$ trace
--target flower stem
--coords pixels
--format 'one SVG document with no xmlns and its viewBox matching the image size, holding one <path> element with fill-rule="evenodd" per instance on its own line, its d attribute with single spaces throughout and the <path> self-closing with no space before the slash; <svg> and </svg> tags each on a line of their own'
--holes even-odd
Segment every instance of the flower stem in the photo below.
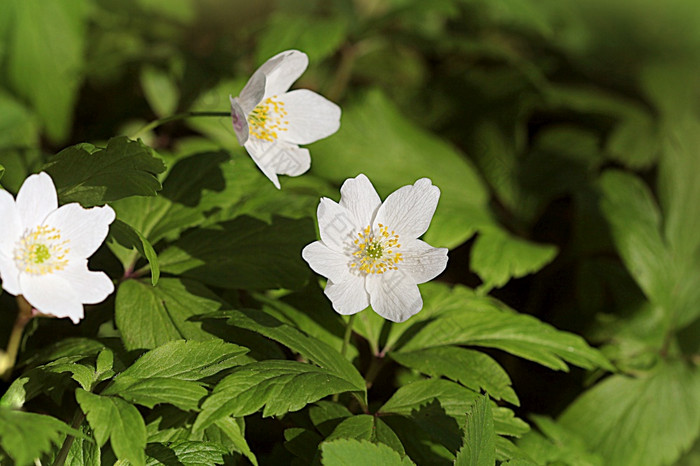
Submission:
<svg viewBox="0 0 700 466">
<path fill-rule="evenodd" d="M 130 136 L 131 139 L 135 139 L 141 134 L 169 122 L 186 119 L 192 117 L 230 117 L 232 112 L 202 111 L 200 112 L 192 111 L 190 112 L 184 112 L 155 120 L 147 124 Z"/>
<path fill-rule="evenodd" d="M 8 381 L 15 364 L 24 329 L 33 316 L 32 307 L 21 294 L 17 299 L 19 311 L 9 338 L 7 348 L 4 354 L 0 355 L 0 376 L 3 380 Z"/>
</svg>

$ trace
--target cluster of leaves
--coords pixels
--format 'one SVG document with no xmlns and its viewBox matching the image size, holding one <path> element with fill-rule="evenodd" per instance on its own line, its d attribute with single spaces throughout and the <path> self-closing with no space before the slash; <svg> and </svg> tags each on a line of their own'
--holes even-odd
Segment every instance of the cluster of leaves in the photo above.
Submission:
<svg viewBox="0 0 700 466">
<path fill-rule="evenodd" d="M 82 324 L 36 318 L 26 333 L 20 364 L 0 399 L 0 461 L 24 465 L 36 459 L 59 464 L 295 464 L 620 465 L 695 464 L 700 433 L 700 282 L 699 189 L 693 175 L 700 172 L 699 102 L 700 36 L 694 21 L 700 8 L 691 0 L 622 2 L 542 0 L 365 0 L 228 2 L 207 1 L 11 0 L 0 3 L 0 174 L 4 188 L 14 192 L 29 173 L 44 169 L 54 178 L 61 203 L 79 202 L 86 207 L 108 203 L 118 212 L 107 243 L 91 260 L 92 269 L 105 270 L 118 283 L 114 297 L 88 309 Z M 426 241 L 453 250 L 445 281 L 421 285 L 425 308 L 405 324 L 390 324 L 367 309 L 357 316 L 350 346 L 343 350 L 346 320 L 333 311 L 299 252 L 316 237 L 313 216 L 320 195 L 337 199 L 337 184 L 365 172 L 382 195 L 427 176 L 443 193 Z M 300 84 L 339 102 L 344 110 L 339 133 L 312 146 L 312 172 L 283 182 L 277 192 L 238 146 L 228 119 L 194 119 L 128 139 L 147 119 L 188 111 L 224 110 L 257 64 L 290 47 L 306 51 L 313 65 Z M 10 332 L 15 302 L 3 293 L 1 342 Z M 593 371 L 584 392 L 579 371 L 542 384 L 571 365 Z M 602 352 L 591 348 L 577 332 L 602 345 Z"/>
</svg>

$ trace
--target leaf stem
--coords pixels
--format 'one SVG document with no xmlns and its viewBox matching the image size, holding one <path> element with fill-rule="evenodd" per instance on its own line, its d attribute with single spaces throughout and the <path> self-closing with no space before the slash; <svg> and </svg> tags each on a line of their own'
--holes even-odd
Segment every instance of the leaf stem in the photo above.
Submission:
<svg viewBox="0 0 700 466">
<path fill-rule="evenodd" d="M 131 139 L 135 139 L 141 134 L 169 122 L 186 119 L 192 117 L 230 117 L 232 112 L 208 111 L 191 111 L 180 113 L 159 119 L 153 121 L 147 124 L 130 136 Z"/>
<path fill-rule="evenodd" d="M 6 351 L 0 355 L 0 376 L 3 380 L 8 381 L 15 365 L 17 356 L 22 338 L 23 331 L 28 323 L 33 317 L 33 308 L 21 294 L 17 299 L 19 311 L 9 338 Z"/>
<path fill-rule="evenodd" d="M 66 460 L 71 447 L 75 439 L 74 435 L 68 434 L 67 435 L 61 448 L 54 461 L 53 466 L 63 466 Z M 84 414 L 79 407 L 75 412 L 71 427 L 77 430 L 81 425 L 85 418 Z"/>
</svg>

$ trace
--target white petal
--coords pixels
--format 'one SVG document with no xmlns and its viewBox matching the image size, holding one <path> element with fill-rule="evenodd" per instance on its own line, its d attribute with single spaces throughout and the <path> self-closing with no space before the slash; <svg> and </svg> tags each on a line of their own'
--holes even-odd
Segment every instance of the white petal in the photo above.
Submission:
<svg viewBox="0 0 700 466">
<path fill-rule="evenodd" d="M 16 204 L 22 224 L 24 230 L 26 228 L 32 229 L 42 224 L 47 215 L 58 208 L 57 193 L 52 179 L 47 173 L 43 172 L 42 173 L 29 176 L 24 182 L 17 195 Z"/>
<path fill-rule="evenodd" d="M 60 207 L 45 218 L 44 224 L 59 229 L 62 240 L 69 240 L 70 257 L 86 258 L 92 255 L 104 241 L 109 231 L 109 224 L 115 220 L 115 214 L 111 206 L 97 207 L 86 209 L 76 203 L 72 203 Z"/>
<path fill-rule="evenodd" d="M 341 187 L 341 194 L 340 205 L 344 207 L 354 215 L 358 226 L 363 227 L 370 226 L 379 206 L 381 205 L 381 200 L 375 189 L 368 178 L 363 173 L 354 178 L 350 178 L 345 181 Z"/>
<path fill-rule="evenodd" d="M 21 294 L 21 290 L 19 282 L 19 277 L 20 273 L 13 258 L 13 255 L 7 255 L 0 252 L 0 277 L 2 280 L 2 288 L 7 292 L 15 296 Z"/>
<path fill-rule="evenodd" d="M 240 94 L 237 98 L 240 106 L 246 116 L 264 99 L 266 78 L 263 72 L 259 68 L 251 77 L 242 90 Z"/>
<path fill-rule="evenodd" d="M 317 209 L 317 215 L 320 235 L 323 243 L 332 250 L 345 255 L 347 258 L 350 253 L 351 247 L 355 238 L 355 234 L 360 231 L 361 226 L 357 225 L 354 216 L 345 208 L 328 198 L 322 198 Z"/>
<path fill-rule="evenodd" d="M 400 271 L 410 274 L 415 283 L 424 283 L 431 280 L 443 272 L 446 267 L 448 259 L 447 254 L 449 249 L 445 248 L 435 248 L 420 240 L 413 240 L 402 244 L 401 250 L 404 260 L 399 263 Z"/>
<path fill-rule="evenodd" d="M 288 50 L 278 54 L 266 61 L 255 73 L 262 73 L 265 77 L 265 93 L 264 98 L 282 94 L 287 91 L 296 80 L 301 76 L 308 66 L 308 56 L 304 53 L 297 50 Z"/>
<path fill-rule="evenodd" d="M 335 282 L 338 282 L 345 278 L 349 273 L 348 257 L 341 253 L 332 250 L 325 245 L 321 241 L 316 241 L 306 246 L 302 251 L 302 257 L 316 273 L 321 275 Z"/>
<path fill-rule="evenodd" d="M 283 103 L 284 109 L 287 113 L 286 119 L 290 124 L 282 135 L 285 141 L 297 144 L 308 144 L 331 135 L 339 129 L 340 123 L 341 110 L 339 106 L 316 93 L 305 89 L 299 89 L 279 96 L 279 101 Z"/>
<path fill-rule="evenodd" d="M 367 277 L 366 288 L 370 295 L 370 299 L 373 310 L 382 317 L 394 322 L 403 322 L 421 310 L 423 303 L 419 290 L 412 276 L 404 273 L 400 269 L 380 275 L 371 275 Z"/>
<path fill-rule="evenodd" d="M 347 278 L 339 283 L 335 283 L 329 280 L 324 291 L 327 297 L 331 300 L 334 310 L 340 314 L 345 315 L 349 315 L 354 314 L 363 310 L 369 306 L 369 296 L 365 288 L 365 281 L 364 277 L 348 274 Z"/>
<path fill-rule="evenodd" d="M 41 313 L 51 315 L 58 317 L 68 317 L 76 324 L 84 316 L 83 306 L 74 290 L 66 279 L 56 274 L 37 275 L 23 274 L 20 277 L 20 285 L 24 296 L 29 303 Z"/>
<path fill-rule="evenodd" d="M 15 202 L 11 194 L 4 190 L 0 190 L 0 254 L 4 254 L 10 258 L 13 254 L 14 249 L 23 232 L 23 229 Z"/>
<path fill-rule="evenodd" d="M 429 226 L 440 196 L 440 191 L 427 177 L 419 180 L 413 185 L 404 186 L 390 194 L 379 209 L 375 218 L 374 225 L 381 223 L 387 226 L 389 230 L 395 230 L 399 235 L 401 243 L 414 239 L 425 233 Z"/>
<path fill-rule="evenodd" d="M 247 119 L 247 114 L 241 107 L 238 97 L 234 98 L 229 95 L 231 106 L 232 124 L 239 144 L 242 146 L 247 142 L 249 135 L 249 129 Z"/>
<path fill-rule="evenodd" d="M 261 141 L 256 138 L 250 138 L 245 144 L 246 149 L 256 164 L 261 170 L 272 182 L 279 189 L 280 185 L 276 174 L 282 174 L 292 176 L 297 176 L 307 171 L 310 167 L 310 155 L 308 150 L 278 141 L 274 142 Z"/>
<path fill-rule="evenodd" d="M 114 286 L 110 278 L 104 272 L 98 271 L 90 271 L 87 267 L 87 260 L 73 261 L 63 270 L 55 273 L 69 282 L 79 301 L 84 304 L 95 304 L 104 301 L 114 290 Z"/>
</svg>

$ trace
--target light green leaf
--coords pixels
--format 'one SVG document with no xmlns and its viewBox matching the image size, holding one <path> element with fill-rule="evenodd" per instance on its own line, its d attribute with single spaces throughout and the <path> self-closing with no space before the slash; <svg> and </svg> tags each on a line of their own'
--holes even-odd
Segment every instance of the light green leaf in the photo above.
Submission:
<svg viewBox="0 0 700 466">
<path fill-rule="evenodd" d="M 132 365 L 116 377 L 112 386 L 109 391 L 118 393 L 118 389 L 111 388 L 119 385 L 119 380 L 123 377 L 134 379 L 161 378 L 170 378 L 178 380 L 189 381 L 199 380 L 238 365 L 238 356 L 245 354 L 249 349 L 233 344 L 224 342 L 220 340 L 204 341 L 189 341 L 180 340 L 168 342 L 157 348 L 147 352 Z"/>
<path fill-rule="evenodd" d="M 244 455 L 254 466 L 258 465 L 257 459 L 253 452 L 251 451 L 243 432 L 242 423 L 240 424 L 233 418 L 227 417 L 219 419 L 215 422 L 215 426 L 220 429 L 233 444 L 235 448 L 235 450 Z"/>
<path fill-rule="evenodd" d="M 217 338 L 201 329 L 202 322 L 189 320 L 193 316 L 210 313 L 219 309 L 223 303 L 209 290 L 197 282 L 172 278 L 165 278 L 160 280 L 156 286 L 137 280 L 126 280 L 119 285 L 115 305 L 115 319 L 125 346 L 128 350 L 156 348 L 170 341 L 183 339 L 203 341 Z"/>
<path fill-rule="evenodd" d="M 228 318 L 228 324 L 232 325 L 259 333 L 282 344 L 318 365 L 329 370 L 353 384 L 356 391 L 361 391 L 366 395 L 366 386 L 364 378 L 350 362 L 337 351 L 325 343 L 306 335 L 295 328 L 283 323 L 271 316 L 262 312 L 254 310 L 233 310 L 231 311 L 222 311 L 209 317 Z"/>
<path fill-rule="evenodd" d="M 179 98 L 179 92 L 178 87 L 169 73 L 165 71 L 149 65 L 142 66 L 140 75 L 141 87 L 148 102 L 156 115 L 161 118 L 172 115 L 176 110 Z"/>
<path fill-rule="evenodd" d="M 179 380 L 161 377 L 142 378 L 142 379 L 125 376 L 119 378 L 119 382 L 108 387 L 102 394 L 107 395 L 117 395 L 127 401 L 151 408 L 158 404 L 165 403 L 171 404 L 185 411 L 194 411 L 198 409 L 200 401 L 208 394 L 207 390 L 198 383 L 185 380 Z"/>
<path fill-rule="evenodd" d="M 88 421 L 93 430 L 95 438 L 101 448 L 110 439 L 111 447 L 119 460 L 128 460 L 134 466 L 145 466 L 145 452 L 147 434 L 145 424 L 139 412 L 134 406 L 120 398 L 96 395 L 77 388 L 76 398 Z"/>
<path fill-rule="evenodd" d="M 15 462 L 19 466 L 33 464 L 33 460 L 48 452 L 54 447 L 58 447 L 63 439 L 63 434 L 78 435 L 78 433 L 59 420 L 50 416 L 12 410 L 8 408 L 0 407 L 0 446 Z"/>
<path fill-rule="evenodd" d="M 421 324 L 420 329 L 400 348 L 400 352 L 406 352 L 446 345 L 472 345 L 497 348 L 557 370 L 568 370 L 567 362 L 587 369 L 598 367 L 613 370 L 612 366 L 602 354 L 587 344 L 584 339 L 577 335 L 561 331 L 528 315 L 517 313 L 495 299 L 470 295 L 469 290 L 462 288 L 456 288 L 449 300 L 442 304 L 446 310 L 439 312 L 438 317 L 425 324 Z"/>
<path fill-rule="evenodd" d="M 299 252 L 304 246 L 315 239 L 314 227 L 309 219 L 294 220 L 276 216 L 270 224 L 248 216 L 243 216 L 205 228 L 194 230 L 185 234 L 159 256 L 162 271 L 198 280 L 210 285 L 232 289 L 301 288 L 310 273 L 308 268 L 301 258 Z"/>
<path fill-rule="evenodd" d="M 375 444 L 365 440 L 343 439 L 339 439 L 329 442 L 322 443 L 322 464 L 325 466 L 372 466 L 380 464 L 383 466 L 403 466 L 415 464 L 407 456 L 402 458 L 400 454 L 389 447 L 382 444 Z"/>
<path fill-rule="evenodd" d="M 444 376 L 456 381 L 477 392 L 482 389 L 495 399 L 502 399 L 518 406 L 520 401 L 511 386 L 511 381 L 508 375 L 496 361 L 485 353 L 469 349 L 452 346 L 440 346 L 411 352 L 392 352 L 391 357 L 400 364 L 419 371 L 432 377 Z"/>
<path fill-rule="evenodd" d="M 181 440 L 169 444 L 157 443 L 149 443 L 146 449 L 147 460 L 145 465 L 149 466 L 166 465 L 193 466 L 223 464 L 223 455 L 227 453 L 226 449 L 216 443 L 208 442 L 185 440 Z"/>
<path fill-rule="evenodd" d="M 160 276 L 160 272 L 157 255 L 150 242 L 138 230 L 118 219 L 110 225 L 110 235 L 115 242 L 128 249 L 136 249 L 142 257 L 147 258 L 151 272 L 151 282 L 154 287 L 157 284 Z M 114 244 L 113 242 L 110 247 Z"/>
<path fill-rule="evenodd" d="M 79 0 L 48 0 L 40 2 L 33 1 L 11 0 L 9 11 L 8 59 L 6 71 L 10 86 L 20 95 L 30 102 L 43 124 L 50 139 L 55 143 L 63 141 L 68 135 L 72 122 L 73 110 L 77 97 L 77 92 L 82 80 L 81 72 L 84 60 L 86 3 Z"/>
<path fill-rule="evenodd" d="M 378 417 L 366 414 L 361 414 L 343 419 L 327 437 L 324 442 L 328 442 L 337 439 L 348 438 L 346 439 L 367 440 L 376 444 L 380 443 L 388 446 L 402 455 L 405 455 L 405 451 L 399 438 L 387 424 Z"/>
<path fill-rule="evenodd" d="M 512 278 L 519 278 L 531 273 L 536 272 L 553 260 L 556 255 L 557 250 L 556 246 L 536 244 L 511 235 L 502 230 L 489 228 L 481 231 L 475 242 L 471 254 L 471 267 L 481 278 L 484 283 L 481 288 L 487 290 L 503 286 Z"/>
<path fill-rule="evenodd" d="M 700 374 L 696 367 L 691 367 L 679 362 L 663 362 L 651 372 L 636 378 L 620 375 L 612 375 L 583 394 L 567 408 L 558 420 L 563 427 L 580 436 L 591 449 L 602 456 L 605 464 L 620 466 L 644 465 L 653 466 L 671 464 L 686 450 L 690 447 L 700 434 Z"/>
<path fill-rule="evenodd" d="M 398 109 L 380 91 L 371 91 L 358 101 L 343 108 L 343 123 L 337 134 L 313 144 L 312 152 L 314 159 L 311 172 L 340 183 L 348 177 L 361 173 L 366 173 L 383 198 L 403 185 L 412 184 L 419 178 L 428 177 L 441 191 L 442 195 L 430 228 L 424 237 L 426 241 L 436 247 L 454 247 L 464 242 L 481 226 L 493 224 L 487 207 L 488 195 L 478 175 L 467 159 L 451 146 L 416 125 L 399 113 Z"/>
<path fill-rule="evenodd" d="M 0 89 L 0 148 L 29 147 L 36 145 L 38 138 L 38 131 L 36 119 L 26 107 L 19 102 L 11 95 Z"/>
<path fill-rule="evenodd" d="M 533 430 L 524 435 L 518 442 L 518 447 L 523 451 L 528 454 L 539 464 L 561 463 L 573 466 L 603 466 L 602 458 L 598 455 L 591 453 L 584 444 L 583 439 L 549 418 L 541 416 L 531 416 L 532 420 L 541 432 Z"/>
<path fill-rule="evenodd" d="M 106 148 L 89 151 L 86 145 L 72 146 L 60 152 L 47 163 L 44 168 L 51 176 L 57 188 L 59 197 L 62 203 L 79 202 L 86 208 L 130 196 L 154 196 L 162 187 L 156 176 L 164 171 L 165 167 L 162 161 L 154 156 L 153 150 L 139 141 L 133 141 L 121 136 L 109 140 Z"/>
<path fill-rule="evenodd" d="M 455 466 L 495 466 L 495 438 L 493 417 L 490 404 L 488 397 L 481 396 L 477 398 L 468 412 L 463 442 L 463 446 L 457 454 L 455 460 Z"/>
<path fill-rule="evenodd" d="M 264 417 L 284 414 L 291 411 L 296 411 L 311 403 L 329 395 L 349 391 L 357 391 L 357 387 L 348 381 L 328 370 L 310 364 L 284 360 L 267 360 L 246 365 L 235 369 L 217 384 L 211 396 L 204 401 L 201 412 L 194 424 L 195 431 L 204 429 L 219 419 L 228 416 L 240 417 L 254 413 L 264 406 L 262 414 Z"/>
</svg>

